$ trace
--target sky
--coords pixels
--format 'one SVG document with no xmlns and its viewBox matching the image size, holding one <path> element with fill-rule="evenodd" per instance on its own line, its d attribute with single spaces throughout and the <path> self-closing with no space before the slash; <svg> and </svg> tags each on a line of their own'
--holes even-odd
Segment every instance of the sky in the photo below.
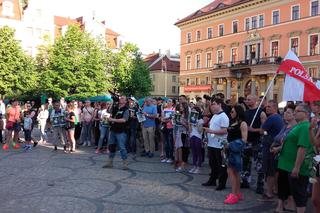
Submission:
<svg viewBox="0 0 320 213">
<path fill-rule="evenodd" d="M 121 35 L 124 41 L 130 42 L 136 44 L 140 49 L 143 54 L 147 54 L 161 50 L 163 54 L 169 49 L 172 55 L 180 52 L 180 29 L 174 25 L 175 22 L 189 15 L 213 1 L 214 0 L 127 0 L 49 0 L 51 5 L 52 11 L 55 15 L 63 16 L 72 18 L 95 13 L 97 18 L 106 21 L 107 28 L 109 28 L 115 31 Z"/>
</svg>

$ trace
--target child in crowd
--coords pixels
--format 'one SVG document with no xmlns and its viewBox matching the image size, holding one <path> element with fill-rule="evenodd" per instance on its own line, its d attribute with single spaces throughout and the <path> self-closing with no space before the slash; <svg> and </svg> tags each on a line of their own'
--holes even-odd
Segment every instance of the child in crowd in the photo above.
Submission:
<svg viewBox="0 0 320 213">
<path fill-rule="evenodd" d="M 191 112 L 190 121 L 190 128 L 189 126 L 190 132 L 190 140 L 191 148 L 193 156 L 193 165 L 192 169 L 189 170 L 189 173 L 199 174 L 200 172 L 201 165 L 203 160 L 202 157 L 202 139 L 201 141 L 202 135 L 202 129 L 204 122 L 201 115 L 201 110 L 198 106 L 194 106 Z"/>
<path fill-rule="evenodd" d="M 23 125 L 24 132 L 25 138 L 25 148 L 26 152 L 28 150 L 32 150 L 31 139 L 32 141 L 31 137 L 32 127 L 32 119 L 30 115 L 31 114 L 30 111 L 26 111 L 25 114 Z"/>
</svg>

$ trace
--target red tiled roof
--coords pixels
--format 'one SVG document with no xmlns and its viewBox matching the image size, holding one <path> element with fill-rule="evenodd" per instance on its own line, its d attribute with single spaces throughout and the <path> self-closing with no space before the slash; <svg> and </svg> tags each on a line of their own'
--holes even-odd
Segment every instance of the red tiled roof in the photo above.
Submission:
<svg viewBox="0 0 320 213">
<path fill-rule="evenodd" d="M 163 59 L 166 63 L 167 69 L 167 71 L 176 72 L 180 72 L 180 62 L 175 60 L 172 60 L 166 56 L 164 56 L 162 60 L 157 60 L 161 57 L 159 54 L 159 53 L 155 53 L 148 55 L 144 60 L 147 65 L 149 66 L 156 61 L 158 61 L 150 67 L 150 71 L 158 71 L 162 69 L 162 61 Z"/>
<path fill-rule="evenodd" d="M 106 30 L 106 34 L 109 35 L 120 36 L 118 35 L 121 35 L 116 32 L 108 28 Z"/>
<path fill-rule="evenodd" d="M 251 1 L 253 0 L 216 0 L 211 3 L 200 9 L 188 16 L 182 19 L 175 23 L 175 25 L 181 24 L 182 23 L 199 17 L 225 9 L 236 5 L 241 4 L 245 2 Z"/>
<path fill-rule="evenodd" d="M 61 26 L 75 24 L 78 22 L 74 19 L 69 18 L 58 16 L 54 16 L 54 21 L 55 25 Z"/>
</svg>

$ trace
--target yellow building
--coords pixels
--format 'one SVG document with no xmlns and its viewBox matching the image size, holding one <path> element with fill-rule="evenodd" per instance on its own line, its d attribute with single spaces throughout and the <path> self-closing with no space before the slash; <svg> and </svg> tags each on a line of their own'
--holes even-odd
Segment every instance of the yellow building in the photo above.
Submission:
<svg viewBox="0 0 320 213">
<path fill-rule="evenodd" d="M 179 82 L 180 60 L 178 57 L 173 57 L 168 54 L 164 55 L 157 53 L 155 54 L 150 54 L 144 59 L 148 66 L 150 70 L 150 75 L 152 82 L 153 87 L 151 92 L 151 96 L 156 97 L 163 97 L 177 98 L 179 95 Z"/>
</svg>

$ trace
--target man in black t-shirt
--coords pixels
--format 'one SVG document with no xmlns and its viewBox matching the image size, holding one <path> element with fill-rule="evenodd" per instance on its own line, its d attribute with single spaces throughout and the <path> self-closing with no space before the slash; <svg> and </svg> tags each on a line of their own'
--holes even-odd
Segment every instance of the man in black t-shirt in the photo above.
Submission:
<svg viewBox="0 0 320 213">
<path fill-rule="evenodd" d="M 108 119 L 111 125 L 110 131 L 109 146 L 110 155 L 109 153 L 109 159 L 106 165 L 103 166 L 103 168 L 112 168 L 113 166 L 113 160 L 115 156 L 116 152 L 116 144 L 119 147 L 122 160 L 123 160 L 123 169 L 126 170 L 128 169 L 127 152 L 126 148 L 127 136 L 127 128 L 129 117 L 129 111 L 127 105 L 127 97 L 123 96 L 122 95 L 119 99 L 119 105 L 114 107 L 112 111 L 112 115 L 113 116 Z"/>
<path fill-rule="evenodd" d="M 133 157 L 134 160 L 136 156 L 136 152 L 137 148 L 136 147 L 137 131 L 139 123 L 137 117 L 138 108 L 137 104 L 134 99 L 129 98 L 129 119 L 128 124 L 129 122 L 128 141 L 128 147 L 127 145 L 128 153 L 132 151 Z"/>
<path fill-rule="evenodd" d="M 263 193 L 263 175 L 259 171 L 262 165 L 262 161 L 261 154 L 259 154 L 262 150 L 259 153 L 260 147 L 260 136 L 261 126 L 265 121 L 267 117 L 265 113 L 260 108 L 255 119 L 251 127 L 250 126 L 253 120 L 255 114 L 258 109 L 256 104 L 257 102 L 257 97 L 253 95 L 248 95 L 245 102 L 249 109 L 245 111 L 245 120 L 248 126 L 248 137 L 246 146 L 243 153 L 243 170 L 241 174 L 241 180 L 242 178 L 241 187 L 244 188 L 249 188 L 251 177 L 251 168 L 252 162 L 251 158 L 253 157 L 256 162 L 256 169 L 258 173 L 257 187 L 256 192 L 260 194 Z"/>
</svg>

